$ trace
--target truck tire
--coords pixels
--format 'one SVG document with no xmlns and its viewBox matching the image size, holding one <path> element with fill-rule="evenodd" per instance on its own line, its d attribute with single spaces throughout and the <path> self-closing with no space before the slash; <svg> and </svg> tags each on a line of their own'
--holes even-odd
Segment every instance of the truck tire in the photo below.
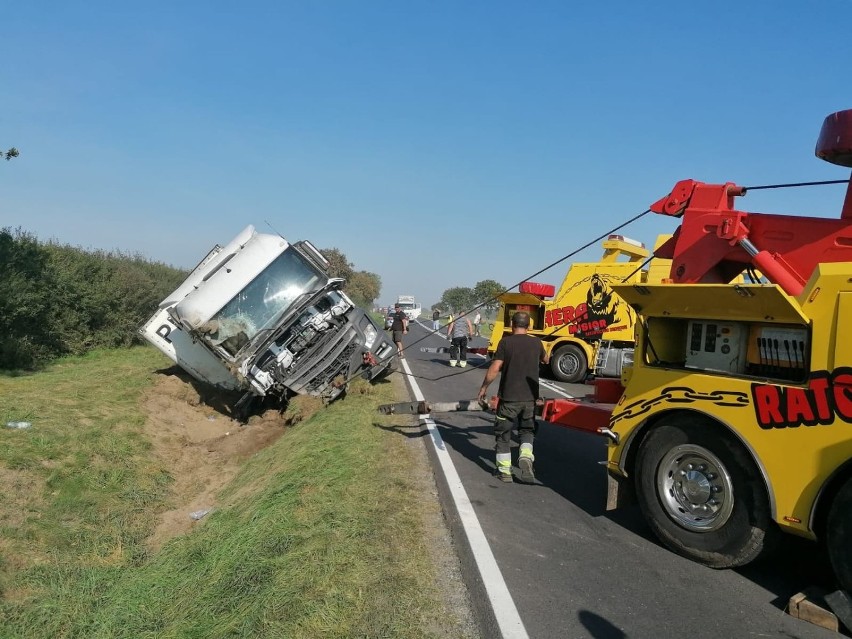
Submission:
<svg viewBox="0 0 852 639">
<path fill-rule="evenodd" d="M 852 477 L 850 477 L 840 489 L 832 503 L 827 522 L 826 543 L 831 564 L 841 588 L 852 594 L 852 539 Z"/>
<path fill-rule="evenodd" d="M 550 364 L 551 370 L 556 379 L 568 383 L 578 383 L 584 380 L 588 371 L 588 364 L 584 352 L 578 346 L 571 344 L 567 344 L 558 348 L 551 354 Z"/>
<path fill-rule="evenodd" d="M 652 530 L 663 543 L 676 553 L 713 568 L 726 568 L 745 565 L 772 548 L 779 533 L 772 522 L 768 496 L 760 474 L 750 456 L 737 441 L 706 417 L 690 413 L 680 413 L 662 419 L 641 442 L 636 461 L 636 491 L 642 512 Z"/>
</svg>

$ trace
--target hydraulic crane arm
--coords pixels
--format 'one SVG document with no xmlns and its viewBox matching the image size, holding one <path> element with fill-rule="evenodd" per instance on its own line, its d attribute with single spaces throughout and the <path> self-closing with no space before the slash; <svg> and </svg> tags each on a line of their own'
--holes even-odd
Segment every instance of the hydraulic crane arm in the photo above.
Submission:
<svg viewBox="0 0 852 639">
<path fill-rule="evenodd" d="M 734 208 L 735 198 L 745 195 L 746 189 L 733 183 L 707 184 L 691 180 L 684 180 L 677 183 L 670 194 L 651 205 L 650 209 L 656 213 L 682 218 L 681 224 L 671 239 L 655 251 L 655 257 L 672 259 L 670 278 L 673 283 L 728 283 L 750 265 L 759 269 L 768 280 L 779 285 L 790 295 L 798 296 L 818 263 L 852 261 L 852 182 L 848 188 L 840 219 L 832 219 L 803 216 L 784 216 L 745 212 Z M 832 114 L 824 121 L 816 149 L 816 156 L 836 164 L 852 168 L 852 109 Z"/>
<path fill-rule="evenodd" d="M 852 261 L 852 181 L 848 187 L 840 219 L 799 216 L 784 216 L 745 212 L 735 209 L 735 198 L 745 195 L 746 189 L 733 183 L 707 184 L 691 180 L 683 180 L 675 185 L 670 194 L 651 205 L 650 209 L 656 213 L 682 218 L 674 236 L 655 251 L 655 257 L 671 259 L 670 281 L 676 283 L 729 283 L 750 265 L 755 267 L 770 281 L 777 284 L 789 295 L 798 296 L 817 265 L 826 262 Z M 543 405 L 542 420 L 568 427 L 618 438 L 605 426 L 621 390 L 609 389 L 605 397 L 601 397 L 601 384 L 610 380 L 596 379 L 594 397 L 581 399 L 547 399 Z M 824 121 L 814 153 L 822 159 L 846 167 L 852 167 L 852 109 L 829 115 Z"/>
</svg>

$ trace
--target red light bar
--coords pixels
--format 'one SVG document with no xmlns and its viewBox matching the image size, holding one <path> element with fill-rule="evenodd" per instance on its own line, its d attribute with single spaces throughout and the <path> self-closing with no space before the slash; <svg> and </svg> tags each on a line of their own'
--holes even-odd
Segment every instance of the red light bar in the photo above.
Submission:
<svg viewBox="0 0 852 639">
<path fill-rule="evenodd" d="M 554 285 L 532 282 L 522 282 L 519 286 L 519 291 L 522 293 L 530 294 L 542 297 L 552 297 L 555 293 L 555 289 Z"/>
</svg>

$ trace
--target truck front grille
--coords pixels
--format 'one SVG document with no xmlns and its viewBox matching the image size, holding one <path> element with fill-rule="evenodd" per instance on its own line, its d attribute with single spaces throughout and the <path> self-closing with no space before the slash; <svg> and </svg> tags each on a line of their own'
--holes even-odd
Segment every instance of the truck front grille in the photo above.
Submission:
<svg viewBox="0 0 852 639">
<path fill-rule="evenodd" d="M 305 391 L 311 394 L 321 394 L 327 385 L 333 381 L 336 376 L 342 375 L 345 381 L 349 368 L 349 364 L 354 354 L 358 347 L 357 343 L 353 341 L 344 348 L 333 361 L 323 368 L 311 372 L 309 376 L 311 380 L 305 387 Z"/>
</svg>

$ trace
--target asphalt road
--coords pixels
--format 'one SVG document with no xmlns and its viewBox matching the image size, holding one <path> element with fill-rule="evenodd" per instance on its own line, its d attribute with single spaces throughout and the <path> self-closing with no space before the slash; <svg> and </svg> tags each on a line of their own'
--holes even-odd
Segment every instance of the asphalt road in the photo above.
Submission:
<svg viewBox="0 0 852 639">
<path fill-rule="evenodd" d="M 605 459 L 604 439 L 541 422 L 535 445 L 537 485 L 505 484 L 494 478 L 492 416 L 478 412 L 457 412 L 431 415 L 500 572 L 484 575 L 490 584 L 504 580 L 510 601 L 471 587 L 480 607 L 508 607 L 513 602 L 522 623 L 508 634 L 519 639 L 576 637 L 648 639 L 653 638 L 785 637 L 838 639 L 838 634 L 791 617 L 784 612 L 791 596 L 809 586 L 832 587 L 830 568 L 816 545 L 790 537 L 774 560 L 736 570 L 712 570 L 673 554 L 656 541 L 636 507 L 607 513 L 605 509 L 606 475 L 598 462 Z M 488 361 L 472 355 L 466 369 L 450 368 L 447 355 L 421 352 L 420 347 L 447 346 L 447 340 L 431 334 L 424 324 L 413 323 L 405 340 L 407 368 L 428 402 L 475 398 Z M 544 380 L 542 397 L 560 397 L 555 388 L 576 396 L 587 392 L 583 387 Z M 482 568 L 465 560 L 469 585 L 483 582 Z M 449 498 L 444 506 L 450 520 L 459 519 Z M 486 338 L 474 338 L 473 346 L 486 346 Z M 488 390 L 496 394 L 497 381 Z M 467 544 L 463 534 L 456 543 Z M 438 465 L 435 476 L 445 471 Z"/>
</svg>

